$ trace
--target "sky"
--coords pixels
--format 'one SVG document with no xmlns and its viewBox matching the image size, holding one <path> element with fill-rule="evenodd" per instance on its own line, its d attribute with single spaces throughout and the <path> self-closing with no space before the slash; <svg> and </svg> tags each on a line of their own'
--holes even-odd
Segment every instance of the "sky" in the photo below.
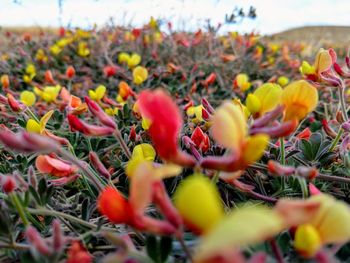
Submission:
<svg viewBox="0 0 350 263">
<path fill-rule="evenodd" d="M 21 4 L 15 4 L 13 0 L 0 0 L 0 26 L 49 26 L 56 27 L 62 25 L 80 26 L 86 28 L 90 27 L 95 23 L 100 26 L 104 25 L 112 19 L 116 25 L 131 25 L 139 26 L 148 21 L 151 16 L 172 21 L 174 28 L 182 30 L 195 30 L 205 24 L 206 19 L 210 19 L 213 25 L 224 22 L 225 14 L 231 12 L 237 5 L 247 11 L 251 5 L 256 8 L 257 18 L 253 20 L 246 19 L 242 23 L 231 25 L 224 25 L 221 31 L 236 31 L 249 32 L 254 31 L 264 34 L 276 33 L 290 28 L 308 25 L 343 25 L 350 26 L 350 0 L 344 0 L 151 0 L 147 1 L 143 0 L 64 0 L 62 12 L 60 16 L 57 0 L 17 0 Z"/>
</svg>

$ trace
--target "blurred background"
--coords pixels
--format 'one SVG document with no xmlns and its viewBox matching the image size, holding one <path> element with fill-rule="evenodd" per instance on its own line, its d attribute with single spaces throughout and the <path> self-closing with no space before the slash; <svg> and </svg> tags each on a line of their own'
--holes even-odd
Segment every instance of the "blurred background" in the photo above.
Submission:
<svg viewBox="0 0 350 263">
<path fill-rule="evenodd" d="M 0 26 L 4 27 L 23 26 L 31 26 L 52 27 L 65 26 L 91 28 L 95 23 L 99 26 L 112 23 L 120 25 L 128 25 L 139 26 L 147 22 L 151 16 L 166 21 L 171 20 L 174 29 L 180 30 L 193 31 L 206 25 L 209 18 L 211 25 L 222 24 L 220 31 L 232 31 L 249 32 L 253 31 L 263 34 L 272 34 L 292 28 L 304 26 L 326 26 L 330 25 L 339 26 L 350 26 L 350 1 L 346 0 L 299 0 L 287 1 L 265 0 L 157 0 L 145 1 L 141 0 L 0 0 Z M 252 11 L 256 11 L 256 19 L 241 19 L 237 17 L 236 21 L 230 21 L 231 14 L 239 15 L 240 10 L 247 15 Z"/>
</svg>

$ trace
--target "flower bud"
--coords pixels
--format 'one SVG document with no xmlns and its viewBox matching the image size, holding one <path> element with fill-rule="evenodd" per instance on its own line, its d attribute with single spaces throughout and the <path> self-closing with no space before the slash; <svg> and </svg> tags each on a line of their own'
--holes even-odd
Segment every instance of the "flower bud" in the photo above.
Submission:
<svg viewBox="0 0 350 263">
<path fill-rule="evenodd" d="M 70 114 L 67 116 L 70 127 L 72 131 L 78 131 L 88 136 L 105 136 L 113 134 L 114 130 L 113 128 L 105 126 L 100 127 L 102 126 L 91 125 L 84 122 L 74 115 Z"/>
<path fill-rule="evenodd" d="M 85 100 L 87 105 L 90 111 L 94 116 L 98 118 L 101 123 L 111 128 L 116 129 L 117 127 L 117 126 L 113 119 L 107 114 L 103 111 L 99 105 L 88 97 L 86 95 Z"/>
<path fill-rule="evenodd" d="M 73 66 L 69 66 L 66 70 L 66 74 L 65 72 L 67 78 L 70 79 L 71 79 L 75 76 L 76 72 Z"/>
<path fill-rule="evenodd" d="M 108 179 L 112 176 L 103 164 L 95 152 L 91 151 L 89 153 L 89 158 L 91 162 L 93 167 L 98 171 L 98 173 L 107 179 Z"/>
<path fill-rule="evenodd" d="M 13 192 L 17 187 L 17 183 L 14 177 L 10 176 L 6 176 L 4 175 L 0 177 L 0 183 L 2 187 L 3 192 L 6 192 L 4 193 L 9 194 Z"/>
<path fill-rule="evenodd" d="M 0 79 L 1 84 L 4 90 L 8 88 L 10 84 L 9 77 L 8 75 L 2 75 Z"/>
<path fill-rule="evenodd" d="M 40 235 L 38 231 L 32 226 L 29 226 L 26 231 L 26 236 L 27 238 L 29 243 L 41 254 L 46 256 L 50 256 L 52 253 L 52 252 L 47 243 Z"/>
</svg>

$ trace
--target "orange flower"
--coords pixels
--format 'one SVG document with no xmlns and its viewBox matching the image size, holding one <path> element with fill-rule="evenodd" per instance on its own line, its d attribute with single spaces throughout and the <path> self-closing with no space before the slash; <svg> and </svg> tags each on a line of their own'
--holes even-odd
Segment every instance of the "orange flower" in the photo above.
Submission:
<svg viewBox="0 0 350 263">
<path fill-rule="evenodd" d="M 48 155 L 39 155 L 36 159 L 35 163 L 38 170 L 42 173 L 46 173 L 54 176 L 63 177 L 71 175 L 77 172 L 78 168 L 75 166 L 65 161 L 52 157 Z"/>
<path fill-rule="evenodd" d="M 107 217 L 111 222 L 116 224 L 127 223 L 131 222 L 131 212 L 130 206 L 127 200 L 121 195 L 119 191 L 112 187 L 108 186 L 101 192 L 98 198 L 97 203 L 98 208 L 99 212 Z"/>
</svg>

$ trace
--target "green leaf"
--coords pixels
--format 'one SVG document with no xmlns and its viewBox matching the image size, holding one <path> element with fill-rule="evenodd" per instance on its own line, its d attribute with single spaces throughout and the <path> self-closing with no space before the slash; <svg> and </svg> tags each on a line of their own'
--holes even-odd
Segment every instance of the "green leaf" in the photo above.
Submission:
<svg viewBox="0 0 350 263">
<path fill-rule="evenodd" d="M 159 257 L 159 252 L 158 241 L 156 237 L 152 235 L 149 235 L 146 240 L 146 248 L 148 256 L 156 262 L 160 262 Z"/>
<path fill-rule="evenodd" d="M 173 241 L 171 237 L 167 236 L 162 236 L 160 240 L 159 247 L 160 254 L 160 258 L 161 262 L 166 262 L 167 259 L 172 250 L 172 243 Z"/>
</svg>

